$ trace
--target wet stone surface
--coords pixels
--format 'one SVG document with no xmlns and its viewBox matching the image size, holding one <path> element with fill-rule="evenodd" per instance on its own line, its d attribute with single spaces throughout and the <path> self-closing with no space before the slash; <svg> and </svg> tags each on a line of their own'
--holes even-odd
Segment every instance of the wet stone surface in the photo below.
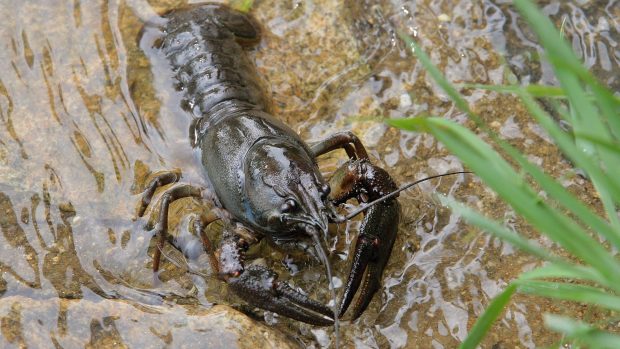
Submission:
<svg viewBox="0 0 620 349">
<path fill-rule="evenodd" d="M 135 219 L 139 195 L 150 175 L 162 170 L 181 169 L 184 182 L 205 185 L 201 169 L 188 138 L 189 116 L 179 107 L 180 94 L 173 89 L 170 69 L 149 59 L 136 42 L 143 24 L 188 2 L 179 0 L 6 1 L 0 2 L 0 93 L 0 342 L 2 347 L 130 347 L 134 348 L 193 347 L 202 342 L 212 347 L 249 346 L 270 342 L 275 347 L 334 347 L 334 329 L 311 326 L 258 310 L 232 295 L 225 285 L 212 276 L 204 256 L 190 262 L 194 275 L 165 260 L 156 279 L 152 273 L 153 231 L 144 228 L 148 218 Z M 503 84 L 509 71 L 524 83 L 554 83 L 550 70 L 540 59 L 541 49 L 507 1 L 423 0 L 419 1 L 327 0 L 290 1 L 255 0 L 252 12 L 263 27 L 263 40 L 250 54 L 273 101 L 272 112 L 311 143 L 337 131 L 353 131 L 365 142 L 373 162 L 388 170 L 399 184 L 464 167 L 430 136 L 396 130 L 384 125 L 384 118 L 434 114 L 473 127 L 394 36 L 398 29 L 415 37 L 444 74 L 454 83 Z M 538 261 L 468 225 L 437 203 L 436 194 L 449 194 L 546 246 L 554 247 L 520 219 L 474 176 L 462 176 L 427 182 L 401 195 L 402 215 L 395 247 L 382 281 L 383 286 L 359 320 L 340 324 L 341 347 L 372 348 L 455 348 L 491 299 L 519 274 L 536 266 Z M 589 182 L 578 175 L 514 97 L 476 90 L 463 91 L 472 107 L 497 132 L 581 199 L 599 211 L 599 202 Z M 564 20 L 565 35 L 590 68 L 617 91 L 619 71 L 619 6 L 613 1 L 574 1 L 539 1 L 559 28 Z M 597 313 L 575 305 L 517 296 L 482 344 L 483 348 L 530 348 L 550 346 L 559 339 L 543 327 L 541 315 L 546 312 L 581 316 L 596 322 Z M 249 251 L 248 260 L 258 259 L 315 299 L 330 301 L 324 268 L 307 255 L 287 253 L 262 242 Z M 338 295 L 346 279 L 359 219 L 331 228 L 332 259 Z M 181 200 L 170 208 L 171 233 L 187 231 L 192 216 L 204 214 L 208 207 L 196 200 Z M 344 153 L 334 153 L 318 159 L 326 178 L 346 159 Z M 217 243 L 221 227 L 215 225 L 208 233 Z M 179 257 L 179 252 L 166 245 L 166 254 Z M 247 315 L 214 303 L 242 309 Z"/>
<path fill-rule="evenodd" d="M 0 299 L 0 343 L 1 347 L 42 348 L 53 346 L 67 348 L 152 348 L 156 347 L 189 348 L 197 347 L 212 348 L 236 348 L 243 349 L 256 348 L 258 342 L 263 348 L 299 348 L 299 345 L 278 331 L 252 320 L 245 315 L 227 306 L 219 305 L 209 309 L 175 305 L 147 305 L 129 301 L 101 299 L 94 301 L 89 300 L 51 299 L 30 299 L 20 296 L 11 296 Z"/>
</svg>

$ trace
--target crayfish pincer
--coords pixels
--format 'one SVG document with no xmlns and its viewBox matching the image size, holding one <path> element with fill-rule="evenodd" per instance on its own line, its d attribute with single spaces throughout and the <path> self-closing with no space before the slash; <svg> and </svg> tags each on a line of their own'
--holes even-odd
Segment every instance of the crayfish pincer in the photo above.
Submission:
<svg viewBox="0 0 620 349">
<path fill-rule="evenodd" d="M 364 147 L 358 138 L 350 132 L 337 133 L 319 142 L 307 144 L 291 129 L 268 113 L 267 102 L 254 69 L 244 50 L 258 42 L 260 35 L 259 27 L 251 17 L 219 4 L 200 4 L 169 12 L 156 24 L 145 26 L 140 46 L 168 62 L 185 112 L 178 117 L 191 118 L 191 144 L 199 151 L 208 189 L 212 193 L 214 209 L 195 223 L 195 233 L 209 257 L 212 270 L 237 294 L 252 305 L 304 322 L 317 325 L 330 325 L 344 315 L 354 296 L 359 291 L 352 318 L 357 318 L 365 309 L 378 289 L 382 275 L 396 237 L 400 207 L 394 196 L 372 206 L 365 212 L 357 240 L 351 269 L 340 306 L 336 311 L 279 280 L 275 272 L 262 265 L 245 263 L 245 253 L 249 246 L 265 238 L 284 249 L 313 247 L 330 272 L 324 244 L 329 223 L 343 223 L 343 217 L 337 213 L 336 206 L 354 198 L 360 203 L 376 200 L 398 189 L 387 172 L 371 163 Z M 139 215 L 143 215 L 158 187 L 169 185 L 159 199 L 155 228 L 158 247 L 155 251 L 153 269 L 158 271 L 162 247 L 168 236 L 168 209 L 171 202 L 184 197 L 203 199 L 206 188 L 180 183 L 180 173 L 165 172 L 156 176 L 148 185 L 143 195 Z M 344 149 L 350 159 L 327 182 L 318 170 L 317 157 L 338 149 Z M 207 225 L 218 220 L 225 221 L 223 235 L 218 246 L 214 246 L 205 232 Z M 171 241 L 182 252 L 188 250 L 181 239 Z"/>
</svg>

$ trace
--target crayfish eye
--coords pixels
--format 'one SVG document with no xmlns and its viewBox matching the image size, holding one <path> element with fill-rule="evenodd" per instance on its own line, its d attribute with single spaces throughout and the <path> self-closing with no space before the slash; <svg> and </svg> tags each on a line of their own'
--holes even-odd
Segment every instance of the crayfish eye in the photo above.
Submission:
<svg viewBox="0 0 620 349">
<path fill-rule="evenodd" d="M 320 191 L 321 195 L 321 199 L 323 199 L 327 198 L 330 193 L 331 189 L 329 185 L 327 184 L 323 184 L 325 185 L 321 186 Z"/>
<path fill-rule="evenodd" d="M 295 209 L 297 207 L 297 203 L 292 199 L 288 199 L 281 205 L 280 210 L 282 213 L 286 213 L 291 211 Z"/>
</svg>

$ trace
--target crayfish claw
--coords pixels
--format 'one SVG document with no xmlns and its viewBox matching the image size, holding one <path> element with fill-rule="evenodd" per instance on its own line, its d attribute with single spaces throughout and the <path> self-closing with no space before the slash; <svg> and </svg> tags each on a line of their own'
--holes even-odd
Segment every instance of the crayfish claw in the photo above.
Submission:
<svg viewBox="0 0 620 349">
<path fill-rule="evenodd" d="M 354 295 L 361 286 L 352 316 L 352 320 L 358 318 L 366 308 L 374 295 L 378 291 L 383 271 L 388 261 L 397 235 L 400 205 L 395 199 L 385 203 L 381 203 L 371 208 L 367 211 L 361 226 L 355 249 L 354 258 L 342 299 L 339 316 L 343 316 L 350 304 Z"/>
<path fill-rule="evenodd" d="M 277 281 L 278 274 L 263 266 L 257 265 L 253 265 L 246 268 L 239 276 L 227 279 L 229 285 L 236 294 L 252 305 L 265 309 L 296 320 L 319 326 L 325 326 L 332 325 L 334 321 L 332 318 L 333 314 L 330 308 L 318 302 L 295 290 L 286 283 Z"/>
<path fill-rule="evenodd" d="M 353 321 L 364 311 L 379 288 L 383 271 L 388 261 L 397 235 L 400 212 L 399 202 L 393 197 L 369 207 L 365 213 L 356 243 L 353 261 L 340 306 L 339 317 L 344 315 L 359 289 L 359 295 L 356 302 L 352 317 Z M 386 195 L 398 188 L 387 172 L 381 168 L 372 164 L 367 158 L 358 160 L 351 160 L 342 165 L 334 174 L 330 180 L 332 191 L 330 198 L 336 205 L 355 197 L 359 202 L 373 201 Z"/>
<path fill-rule="evenodd" d="M 348 280 L 347 281 L 340 306 L 339 317 L 342 317 L 348 308 L 356 292 L 359 288 L 368 264 L 376 247 L 368 241 L 369 239 L 364 236 L 359 236 L 356 245 L 354 258 Z M 363 288 L 367 294 L 369 290 L 367 288 Z M 370 293 L 374 293 L 373 289 Z"/>
</svg>

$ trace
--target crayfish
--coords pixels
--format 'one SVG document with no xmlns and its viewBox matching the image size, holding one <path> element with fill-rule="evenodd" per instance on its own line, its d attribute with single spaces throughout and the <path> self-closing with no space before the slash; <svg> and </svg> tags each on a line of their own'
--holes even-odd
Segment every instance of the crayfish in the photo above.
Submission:
<svg viewBox="0 0 620 349">
<path fill-rule="evenodd" d="M 203 187 L 180 183 L 180 173 L 162 172 L 151 180 L 142 196 L 138 215 L 143 216 L 157 188 L 173 183 L 161 196 L 155 228 L 158 249 L 154 253 L 153 270 L 158 271 L 163 245 L 168 237 L 168 210 L 171 202 L 186 197 L 205 198 L 209 192 L 215 208 L 194 223 L 195 235 L 208 255 L 212 270 L 238 295 L 252 305 L 307 323 L 324 326 L 331 325 L 345 314 L 355 296 L 360 291 L 351 318 L 355 319 L 362 314 L 379 288 L 383 271 L 390 256 L 397 233 L 400 209 L 396 196 L 397 186 L 386 171 L 372 163 L 362 143 L 352 132 L 337 133 L 319 142 L 307 144 L 295 132 L 268 113 L 268 102 L 260 88 L 254 66 L 247 56 L 244 49 L 258 43 L 260 36 L 259 27 L 252 17 L 219 4 L 200 4 L 167 13 L 159 24 L 145 27 L 143 37 L 157 38 L 145 44 L 167 60 L 183 100 L 183 108 L 192 118 L 190 133 L 191 143 L 199 152 L 207 185 Z M 276 273 L 265 266 L 245 263 L 245 254 L 249 247 L 264 238 L 284 249 L 307 249 L 309 245 L 331 273 L 324 243 L 329 223 L 343 223 L 347 218 L 339 214 L 335 207 L 355 198 L 359 203 L 376 202 L 366 208 L 355 246 L 351 268 L 338 309 L 332 309 L 279 280 Z M 319 170 L 317 157 L 342 148 L 350 158 L 326 181 Z M 214 246 L 205 232 L 206 226 L 218 220 L 226 221 L 219 246 Z M 176 247 L 184 251 L 183 242 L 175 241 Z"/>
</svg>

